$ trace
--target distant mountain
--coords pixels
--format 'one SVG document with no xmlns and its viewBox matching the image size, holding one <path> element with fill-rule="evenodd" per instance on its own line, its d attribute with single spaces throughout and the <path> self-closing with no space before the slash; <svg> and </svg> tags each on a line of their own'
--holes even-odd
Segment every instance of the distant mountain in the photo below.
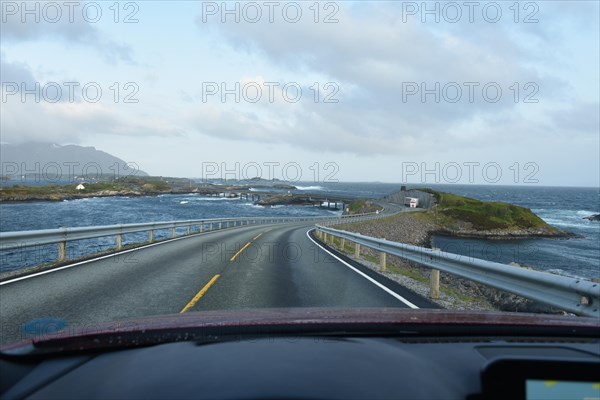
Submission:
<svg viewBox="0 0 600 400">
<path fill-rule="evenodd" d="M 67 145 L 63 146 L 51 143 L 30 142 L 21 144 L 0 144 L 0 151 L 1 175 L 13 180 L 20 179 L 24 176 L 29 181 L 33 179 L 37 181 L 56 181 L 93 180 L 131 176 L 149 176 L 143 171 L 139 170 L 139 166 L 128 162 L 93 147 L 86 147 L 75 145 Z"/>
</svg>

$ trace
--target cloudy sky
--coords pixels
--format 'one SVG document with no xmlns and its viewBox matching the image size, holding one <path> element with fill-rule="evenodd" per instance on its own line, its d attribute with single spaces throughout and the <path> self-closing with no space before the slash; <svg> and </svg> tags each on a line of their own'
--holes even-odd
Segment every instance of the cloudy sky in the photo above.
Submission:
<svg viewBox="0 0 600 400">
<path fill-rule="evenodd" d="M 135 164 L 152 175 L 199 177 L 222 174 L 241 178 L 261 175 L 281 179 L 445 183 L 469 183 L 598 186 L 600 178 L 599 87 L 599 3 L 595 1 L 479 2 L 204 2 L 2 2 L 1 49 L 1 143 L 37 141 L 94 146 Z"/>
</svg>

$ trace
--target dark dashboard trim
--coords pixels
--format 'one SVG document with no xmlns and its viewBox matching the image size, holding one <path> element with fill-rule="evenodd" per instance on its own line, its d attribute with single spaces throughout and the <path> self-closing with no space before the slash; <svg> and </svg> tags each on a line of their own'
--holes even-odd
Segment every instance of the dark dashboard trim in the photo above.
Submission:
<svg viewBox="0 0 600 400">
<path fill-rule="evenodd" d="M 180 314 L 111 322 L 95 325 L 84 330 L 71 330 L 67 327 L 63 331 L 0 347 L 1 356 L 61 352 L 114 348 L 135 347 L 177 341 L 191 340 L 212 342 L 222 340 L 238 340 L 250 337 L 260 337 L 293 335 L 300 336 L 375 336 L 413 337 L 426 336 L 437 337 L 458 336 L 561 337 L 600 338 L 600 320 L 593 318 L 538 314 L 491 312 L 462 312 L 443 310 L 423 310 L 379 309 L 295 308 L 291 309 L 252 309 Z"/>
</svg>

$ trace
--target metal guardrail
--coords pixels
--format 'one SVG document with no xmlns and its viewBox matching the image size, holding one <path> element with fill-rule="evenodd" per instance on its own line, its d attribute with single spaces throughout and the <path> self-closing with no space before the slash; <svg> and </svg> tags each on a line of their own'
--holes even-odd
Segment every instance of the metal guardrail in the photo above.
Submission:
<svg viewBox="0 0 600 400">
<path fill-rule="evenodd" d="M 335 217 L 253 217 L 186 220 L 97 226 L 79 227 L 69 227 L 53 229 L 9 232 L 0 232 L 0 251 L 20 249 L 37 246 L 53 244 L 58 244 L 58 261 L 64 261 L 66 257 L 66 243 L 72 241 L 104 237 L 115 236 L 116 250 L 122 250 L 122 238 L 124 234 L 143 232 L 149 232 L 148 242 L 154 242 L 154 231 L 170 229 L 172 238 L 176 237 L 176 228 L 187 228 L 187 235 L 220 230 L 227 228 L 249 225 L 283 223 L 312 221 L 324 223 L 357 222 L 362 220 L 381 217 L 383 214 L 370 213 Z"/>
<path fill-rule="evenodd" d="M 473 281 L 534 300 L 575 314 L 593 317 L 600 317 L 600 284 L 591 281 L 563 276 L 475 258 L 412 245 L 395 242 L 317 225 L 315 229 L 326 234 L 345 239 L 360 245 L 379 251 L 383 254 L 390 254 L 429 267 L 434 271 L 443 271 Z M 356 255 L 360 253 L 357 247 Z"/>
</svg>

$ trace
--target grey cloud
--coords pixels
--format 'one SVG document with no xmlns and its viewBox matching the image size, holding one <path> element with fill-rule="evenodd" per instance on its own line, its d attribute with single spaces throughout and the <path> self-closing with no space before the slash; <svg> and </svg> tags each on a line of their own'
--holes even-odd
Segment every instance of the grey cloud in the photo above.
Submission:
<svg viewBox="0 0 600 400">
<path fill-rule="evenodd" d="M 14 61 L 15 62 L 8 61 L 3 52 L 0 56 L 0 79 L 2 83 L 2 90 L 7 92 L 3 94 L 2 100 L 8 102 L 19 101 L 23 102 L 30 101 L 36 101 L 36 95 L 40 101 L 44 101 L 43 97 L 46 96 L 51 99 L 57 99 L 56 102 L 68 102 L 72 100 L 76 102 L 82 101 L 81 92 L 76 90 L 69 94 L 69 88 L 62 83 L 67 82 L 78 82 L 78 79 L 62 79 L 57 82 L 40 82 L 33 73 L 30 66 L 26 63 Z M 24 96 L 22 94 L 24 89 L 29 93 Z M 59 89 L 53 88 L 54 84 L 58 84 Z M 47 84 L 49 89 L 45 90 Z M 68 98 L 72 95 L 73 99 Z"/>
<path fill-rule="evenodd" d="M 533 54 L 520 45 L 513 29 L 519 32 L 536 29 L 480 24 L 429 28 L 425 23 L 405 24 L 391 9 L 376 3 L 360 20 L 342 11 L 339 24 L 315 24 L 305 18 L 297 24 L 281 23 L 204 23 L 197 21 L 200 29 L 210 31 L 226 39 L 238 51 L 256 53 L 285 68 L 298 72 L 306 70 L 324 75 L 340 85 L 340 104 L 333 107 L 305 102 L 302 111 L 283 117 L 301 121 L 285 139 L 307 148 L 317 141 L 319 150 L 341 150 L 358 154 L 399 154 L 412 146 L 424 151 L 446 144 L 452 146 L 477 146 L 491 138 L 501 141 L 533 130 L 522 121 L 533 122 L 523 111 L 530 109 L 547 113 L 546 103 L 563 99 L 568 84 L 557 77 L 539 74 L 532 62 L 549 54 Z M 439 101 L 429 94 L 423 102 L 419 95 L 404 99 L 402 93 L 407 84 L 424 84 L 431 89 L 437 81 L 442 88 L 445 83 L 457 83 L 463 90 L 461 100 L 455 103 L 443 98 Z M 245 129 L 244 125 L 234 126 L 225 117 L 220 123 L 226 126 L 218 129 L 220 137 L 246 136 L 235 131 Z M 503 92 L 498 102 L 486 100 L 481 91 L 486 83 L 497 84 Z M 252 121 L 252 130 L 261 131 L 261 140 L 281 141 L 281 134 L 260 129 L 260 122 Z M 475 101 L 470 101 L 465 81 L 477 84 Z M 533 97 L 539 104 L 523 104 L 524 97 L 535 92 Z M 516 81 L 519 92 L 519 101 L 515 103 L 513 86 Z M 474 129 L 479 123 L 479 131 L 464 134 L 463 129 Z M 344 92 L 344 85 L 356 88 L 349 94 Z M 546 40 L 547 31 L 536 40 Z M 208 129 L 204 133 L 216 135 L 215 131 Z"/>
<path fill-rule="evenodd" d="M 113 108 L 105 107 L 99 104 L 77 103 L 57 103 L 53 104 L 30 102 L 8 102 L 3 104 L 1 112 L 1 125 L 2 141 L 13 143 L 19 143 L 29 141 L 52 141 L 60 143 L 68 142 L 79 143 L 84 138 L 88 139 L 95 136 L 128 136 L 142 138 L 183 136 L 186 132 L 159 118 L 151 119 L 146 117 L 120 113 Z M 30 117 L 35 114 L 35 118 Z"/>
<path fill-rule="evenodd" d="M 3 83 L 10 82 L 21 83 L 25 83 L 29 87 L 33 87 L 36 81 L 30 68 L 26 63 L 14 62 L 8 62 L 3 52 L 0 55 L 0 70 L 1 74 L 0 78 Z"/>
<path fill-rule="evenodd" d="M 91 46 L 97 49 L 109 63 L 116 63 L 120 61 L 134 64 L 134 51 L 128 44 L 118 42 L 108 38 L 106 34 L 100 31 L 97 27 L 83 19 L 81 12 L 74 12 L 72 21 L 70 20 L 67 9 L 62 11 L 64 15 L 56 22 L 50 22 L 41 17 L 37 23 L 33 17 L 29 16 L 23 21 L 20 14 L 3 16 L 5 19 L 2 23 L 2 42 L 16 43 L 46 39 L 57 39 L 67 43 L 83 46 Z M 38 4 L 41 2 L 33 2 L 30 4 Z"/>
<path fill-rule="evenodd" d="M 556 111 L 553 115 L 553 120 L 556 124 L 556 129 L 560 134 L 573 133 L 599 136 L 600 132 L 600 104 L 596 102 L 584 102 L 580 101 L 565 108 Z"/>
</svg>

